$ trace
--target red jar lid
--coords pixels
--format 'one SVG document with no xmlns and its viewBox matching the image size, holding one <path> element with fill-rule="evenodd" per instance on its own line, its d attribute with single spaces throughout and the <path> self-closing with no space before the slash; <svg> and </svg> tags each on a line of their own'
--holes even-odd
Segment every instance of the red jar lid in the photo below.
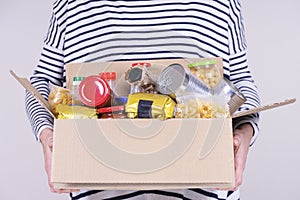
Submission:
<svg viewBox="0 0 300 200">
<path fill-rule="evenodd" d="M 99 74 L 99 75 L 102 79 L 107 80 L 116 80 L 116 72 L 102 72 L 100 73 Z"/>
<path fill-rule="evenodd" d="M 135 67 L 141 65 L 139 66 L 143 66 L 150 67 L 151 65 L 151 63 L 145 62 L 138 62 L 136 63 L 132 63 L 132 67 Z"/>
<path fill-rule="evenodd" d="M 123 111 L 125 110 L 125 106 L 121 105 L 123 106 L 118 106 L 108 107 L 100 108 L 97 110 L 99 114 L 104 113 L 111 113 L 119 111 Z"/>
<path fill-rule="evenodd" d="M 87 77 L 82 81 L 81 82 L 79 86 L 79 95 L 81 100 L 85 105 L 90 106 L 96 107 L 101 106 L 107 102 L 107 101 L 110 97 L 111 93 L 110 88 L 106 81 L 105 81 L 101 78 L 98 76 L 93 75 Z"/>
</svg>

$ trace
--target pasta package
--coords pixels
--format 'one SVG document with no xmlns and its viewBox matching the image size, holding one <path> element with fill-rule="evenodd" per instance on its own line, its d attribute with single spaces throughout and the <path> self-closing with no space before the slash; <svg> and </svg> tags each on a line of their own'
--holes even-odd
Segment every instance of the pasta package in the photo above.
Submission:
<svg viewBox="0 0 300 200">
<path fill-rule="evenodd" d="M 176 104 L 174 100 L 168 96 L 166 95 L 157 94 L 143 93 L 136 93 L 128 95 L 128 100 L 126 106 L 126 111 L 129 118 L 153 118 L 164 119 L 173 118 Z"/>
<path fill-rule="evenodd" d="M 177 97 L 176 113 L 175 118 L 228 118 L 230 117 L 229 110 L 228 106 L 223 98 L 218 96 L 209 96 L 191 95 L 187 95 L 185 96 Z"/>
<path fill-rule="evenodd" d="M 62 104 L 60 104 L 56 106 L 56 111 L 58 114 L 57 118 L 60 119 L 97 119 L 97 114 L 96 109 L 83 106 L 73 106 Z"/>
<path fill-rule="evenodd" d="M 49 84 L 50 88 L 50 92 L 48 97 L 48 101 L 50 105 L 52 113 L 53 112 L 57 117 L 58 113 L 56 111 L 56 107 L 61 104 L 67 105 L 71 105 L 72 103 L 72 98 L 71 91 L 65 88 L 54 85 L 50 83 Z"/>
</svg>

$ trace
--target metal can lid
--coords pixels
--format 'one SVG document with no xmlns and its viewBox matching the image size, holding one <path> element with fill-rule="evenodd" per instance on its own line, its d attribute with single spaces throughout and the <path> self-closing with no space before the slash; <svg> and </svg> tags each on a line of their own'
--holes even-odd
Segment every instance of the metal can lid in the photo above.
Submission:
<svg viewBox="0 0 300 200">
<path fill-rule="evenodd" d="M 107 107 L 100 108 L 96 111 L 100 114 L 103 113 L 111 113 L 120 111 L 124 111 L 125 110 L 125 106 L 123 105 L 119 106 L 117 106 Z"/>
<path fill-rule="evenodd" d="M 158 90 L 163 94 L 169 94 L 176 93 L 177 90 L 183 85 L 186 78 L 186 72 L 183 66 L 179 64 L 171 64 L 163 70 L 158 79 Z"/>
<path fill-rule="evenodd" d="M 189 69 L 190 68 L 194 67 L 201 66 L 209 65 L 216 64 L 216 60 L 206 60 L 198 62 L 188 64 Z"/>
<path fill-rule="evenodd" d="M 89 106 L 93 106 L 95 107 L 103 105 L 110 97 L 111 93 L 110 88 L 106 81 L 104 81 L 101 77 L 93 75 L 85 78 L 79 85 L 79 96 L 81 100 L 85 105 Z"/>
<path fill-rule="evenodd" d="M 141 66 L 150 67 L 151 65 L 151 63 L 147 62 L 135 62 L 137 63 L 132 63 L 132 67 Z"/>
<path fill-rule="evenodd" d="M 142 69 L 138 68 L 135 68 L 131 69 L 128 75 L 128 78 L 129 82 L 133 83 L 132 82 L 140 81 L 142 78 Z"/>
<path fill-rule="evenodd" d="M 99 75 L 102 79 L 107 80 L 116 80 L 116 72 L 102 72 L 100 73 L 99 74 Z"/>
</svg>

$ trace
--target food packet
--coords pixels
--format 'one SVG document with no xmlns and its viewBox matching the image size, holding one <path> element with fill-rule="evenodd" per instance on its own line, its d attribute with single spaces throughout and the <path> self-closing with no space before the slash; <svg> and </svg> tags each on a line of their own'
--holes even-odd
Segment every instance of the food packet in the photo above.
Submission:
<svg viewBox="0 0 300 200">
<path fill-rule="evenodd" d="M 129 118 L 151 118 L 166 119 L 174 117 L 174 112 L 176 103 L 169 96 L 165 95 L 156 94 L 144 93 L 136 93 L 128 95 L 128 100 L 126 106 L 126 111 Z"/>
<path fill-rule="evenodd" d="M 65 88 L 54 85 L 49 82 L 50 92 L 48 97 L 48 101 L 50 105 L 52 113 L 53 112 L 57 117 L 58 113 L 56 112 L 56 108 L 59 104 L 70 105 L 72 104 L 72 98 L 71 91 Z"/>
<path fill-rule="evenodd" d="M 87 107 L 85 106 L 73 106 L 62 104 L 60 104 L 56 106 L 56 111 L 58 114 L 57 118 L 60 119 L 97 119 L 97 114 L 96 109 Z"/>
<path fill-rule="evenodd" d="M 220 96 L 206 96 L 195 94 L 190 94 L 182 96 L 177 96 L 176 99 L 177 101 L 175 118 L 228 118 L 230 117 L 228 105 L 226 103 L 224 98 Z"/>
</svg>

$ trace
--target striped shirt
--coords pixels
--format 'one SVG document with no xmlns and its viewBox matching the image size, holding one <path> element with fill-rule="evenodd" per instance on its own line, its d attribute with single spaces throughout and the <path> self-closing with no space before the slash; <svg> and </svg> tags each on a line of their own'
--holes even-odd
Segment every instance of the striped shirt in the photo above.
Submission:
<svg viewBox="0 0 300 200">
<path fill-rule="evenodd" d="M 246 103 L 240 107 L 240 111 L 257 107 L 260 103 L 256 87 L 247 64 L 246 43 L 241 12 L 241 6 L 238 0 L 188 0 L 184 1 L 174 0 L 119 0 L 54 0 L 53 5 L 53 12 L 39 62 L 30 80 L 44 98 L 48 100 L 49 88 L 49 82 L 65 87 L 65 65 L 69 63 L 123 61 L 179 58 L 222 57 L 223 61 L 224 76 L 230 79 L 234 84 L 247 98 Z M 96 191 L 84 194 L 97 195 L 105 195 L 97 199 L 104 199 L 107 194 L 109 199 L 123 199 L 119 196 L 140 198 L 149 195 L 156 199 L 163 196 L 167 196 L 181 199 L 186 197 L 188 199 L 227 199 L 227 195 L 238 196 L 236 191 L 235 193 L 195 189 L 177 191 L 124 191 L 120 193 L 115 193 L 111 191 Z M 31 95 L 27 93 L 25 102 L 28 116 L 37 140 L 39 139 L 39 135 L 43 129 L 53 127 L 53 119 L 39 104 Z M 254 114 L 234 120 L 234 126 L 247 122 L 251 123 L 255 131 L 252 143 L 257 136 L 258 115 Z M 116 198 L 109 194 L 116 194 Z"/>
</svg>

